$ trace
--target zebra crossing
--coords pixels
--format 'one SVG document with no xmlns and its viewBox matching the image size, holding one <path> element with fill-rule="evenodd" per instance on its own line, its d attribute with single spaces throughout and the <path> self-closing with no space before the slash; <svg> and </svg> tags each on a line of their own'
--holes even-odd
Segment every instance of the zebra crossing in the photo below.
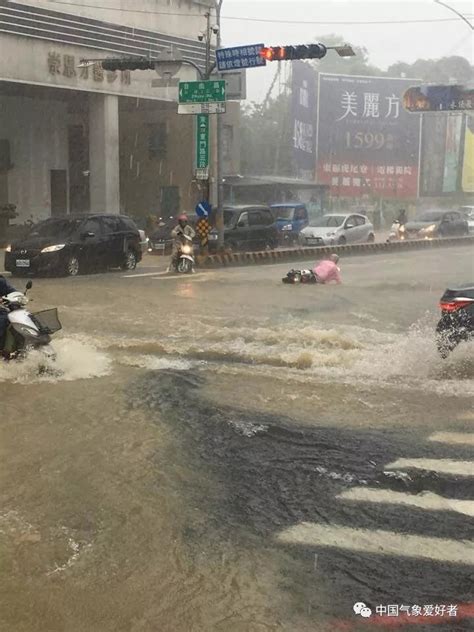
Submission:
<svg viewBox="0 0 474 632">
<path fill-rule="evenodd" d="M 302 522 L 278 532 L 277 539 L 283 543 L 361 552 L 370 554 L 410 558 L 469 566 L 474 565 L 474 541 L 465 539 L 455 539 L 411 534 L 375 528 L 357 528 L 334 524 L 326 524 Z M 465 499 L 453 498 L 425 490 L 412 493 L 377 487 L 356 486 L 337 494 L 336 503 L 364 503 L 399 507 L 401 511 L 407 511 L 411 508 L 428 512 L 449 512 L 465 517 L 474 517 L 474 498 Z M 468 482 L 474 475 L 474 460 L 468 460 L 413 458 L 399 458 L 384 467 L 389 474 L 395 472 L 408 477 L 410 472 L 417 471 L 429 472 L 439 476 L 454 476 Z M 438 432 L 428 437 L 428 441 L 454 446 L 472 447 L 474 443 L 474 433 Z"/>
</svg>

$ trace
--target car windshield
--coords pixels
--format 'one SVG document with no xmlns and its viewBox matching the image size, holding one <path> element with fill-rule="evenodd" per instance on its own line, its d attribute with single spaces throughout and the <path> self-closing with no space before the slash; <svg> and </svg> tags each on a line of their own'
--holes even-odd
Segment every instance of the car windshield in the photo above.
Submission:
<svg viewBox="0 0 474 632">
<path fill-rule="evenodd" d="M 225 209 L 223 214 L 224 216 L 224 226 L 228 226 L 228 227 L 232 225 L 235 214 L 233 211 L 227 211 Z"/>
<path fill-rule="evenodd" d="M 34 227 L 30 233 L 29 237 L 41 237 L 59 239 L 69 238 L 78 228 L 82 221 L 81 219 L 62 219 L 60 220 L 48 220 L 39 223 Z"/>
<path fill-rule="evenodd" d="M 310 223 L 312 227 L 336 227 L 341 226 L 345 219 L 345 216 L 341 215 L 341 216 L 332 215 L 328 216 L 324 216 Z"/>
<path fill-rule="evenodd" d="M 434 222 L 439 221 L 442 216 L 444 212 L 445 211 L 430 211 L 423 213 L 418 219 L 418 221 L 423 222 Z"/>
<path fill-rule="evenodd" d="M 275 207 L 271 208 L 274 219 L 280 219 L 289 220 L 293 219 L 295 207 Z"/>
</svg>

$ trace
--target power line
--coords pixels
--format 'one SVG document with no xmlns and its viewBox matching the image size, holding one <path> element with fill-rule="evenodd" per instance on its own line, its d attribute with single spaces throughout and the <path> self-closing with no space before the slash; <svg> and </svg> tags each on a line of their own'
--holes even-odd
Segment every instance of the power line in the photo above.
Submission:
<svg viewBox="0 0 474 632">
<path fill-rule="evenodd" d="M 221 16 L 223 20 L 248 22 L 303 25 L 307 24 L 314 25 L 350 25 L 354 26 L 361 25 L 405 24 L 430 23 L 457 22 L 460 18 L 449 18 L 401 20 L 382 20 L 360 21 L 319 21 L 297 20 L 281 20 L 266 18 L 259 18 L 232 16 Z M 155 11 L 151 11 L 136 9 L 117 8 L 87 4 L 80 4 L 63 0 L 48 0 L 48 3 L 83 8 L 89 8 L 101 10 L 118 11 L 129 13 L 152 15 L 156 15 L 186 17 L 205 17 L 204 14 L 196 13 L 182 13 Z"/>
</svg>

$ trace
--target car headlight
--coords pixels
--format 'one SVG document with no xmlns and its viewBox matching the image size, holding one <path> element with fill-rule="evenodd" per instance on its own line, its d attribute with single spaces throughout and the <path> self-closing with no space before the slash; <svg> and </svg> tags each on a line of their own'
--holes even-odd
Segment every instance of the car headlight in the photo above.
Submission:
<svg viewBox="0 0 474 632">
<path fill-rule="evenodd" d="M 65 246 L 65 244 L 56 244 L 58 245 L 54 245 L 43 248 L 41 252 L 43 253 L 47 253 L 56 252 L 64 248 Z"/>
<path fill-rule="evenodd" d="M 288 225 L 284 225 L 281 230 L 284 231 L 291 231 L 293 227 L 292 228 L 292 224 L 286 224 Z"/>
<path fill-rule="evenodd" d="M 191 253 L 191 247 L 187 245 L 183 245 L 181 249 L 181 250 L 184 254 L 188 254 Z"/>
<path fill-rule="evenodd" d="M 326 234 L 326 237 L 332 237 L 336 235 L 336 233 L 334 232 L 330 232 Z"/>
<path fill-rule="evenodd" d="M 405 227 L 406 226 L 402 225 L 400 226 L 399 226 L 398 230 L 400 231 L 398 232 L 404 233 L 405 231 Z"/>
<path fill-rule="evenodd" d="M 12 248 L 11 245 L 7 245 L 5 249 L 6 252 L 11 252 Z"/>
<path fill-rule="evenodd" d="M 436 230 L 437 226 L 436 224 L 433 224 L 429 226 L 422 229 L 421 232 L 426 233 L 432 233 Z"/>
</svg>

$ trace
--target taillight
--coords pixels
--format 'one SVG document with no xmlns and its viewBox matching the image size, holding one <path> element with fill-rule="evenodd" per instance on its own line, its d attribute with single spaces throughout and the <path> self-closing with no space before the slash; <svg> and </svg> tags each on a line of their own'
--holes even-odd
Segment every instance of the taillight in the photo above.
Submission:
<svg viewBox="0 0 474 632">
<path fill-rule="evenodd" d="M 461 298 L 448 301 L 440 301 L 439 305 L 442 311 L 448 313 L 452 313 L 464 308 L 474 303 L 474 299 L 466 299 Z"/>
</svg>

